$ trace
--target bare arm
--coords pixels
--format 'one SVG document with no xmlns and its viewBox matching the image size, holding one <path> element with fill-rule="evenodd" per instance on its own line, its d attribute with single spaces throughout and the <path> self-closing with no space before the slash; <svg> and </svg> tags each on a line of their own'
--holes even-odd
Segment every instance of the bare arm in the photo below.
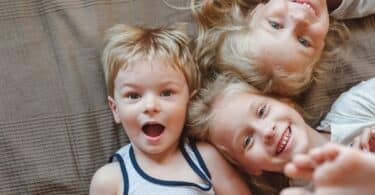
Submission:
<svg viewBox="0 0 375 195">
<path fill-rule="evenodd" d="M 104 166 L 97 170 L 93 177 L 90 185 L 90 189 L 89 194 L 92 195 L 115 195 L 119 194 L 118 191 L 124 189 L 121 185 L 122 181 L 121 171 L 119 167 L 118 163 L 112 163 Z"/>
<path fill-rule="evenodd" d="M 227 194 L 236 195 L 252 195 L 249 188 L 245 181 L 241 178 L 239 174 L 224 158 L 213 146 L 207 143 L 199 143 L 197 144 L 199 151 L 200 151 L 210 173 L 211 174 L 214 190 L 217 195 L 229 195 Z"/>
</svg>

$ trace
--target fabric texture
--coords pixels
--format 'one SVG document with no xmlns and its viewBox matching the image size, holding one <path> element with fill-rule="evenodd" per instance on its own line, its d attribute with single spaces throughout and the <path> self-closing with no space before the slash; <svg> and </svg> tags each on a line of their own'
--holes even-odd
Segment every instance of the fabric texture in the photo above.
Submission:
<svg viewBox="0 0 375 195">
<path fill-rule="evenodd" d="M 305 93 L 301 95 L 299 101 L 306 112 L 308 116 L 307 122 L 314 127 L 318 125 L 320 120 L 322 120 L 328 112 L 333 102 L 338 98 L 340 94 L 348 90 L 353 86 L 362 81 L 367 80 L 375 76 L 375 37 L 373 36 L 375 33 L 375 19 L 374 14 L 365 18 L 348 20 L 344 20 L 351 32 L 351 38 L 347 41 L 348 49 L 344 52 L 336 59 L 332 59 L 331 63 L 333 66 L 332 70 L 324 73 L 319 76 L 319 80 L 312 85 Z"/>
<path fill-rule="evenodd" d="M 117 23 L 135 24 L 153 26 L 182 22 L 187 23 L 188 34 L 193 35 L 195 27 L 189 10 L 183 11 L 169 8 L 159 0 L 27 0 L 1 0 L 0 6 L 0 148 L 0 194 L 88 194 L 90 180 L 96 170 L 105 164 L 107 157 L 128 141 L 121 127 L 114 124 L 111 113 L 107 105 L 103 72 L 100 62 L 100 56 L 104 31 Z M 303 96 L 301 101 L 308 112 L 313 117 L 309 123 L 316 124 L 323 117 L 339 94 L 354 85 L 375 75 L 375 21 L 373 16 L 347 22 L 353 34 L 350 43 L 352 50 L 338 60 L 333 74 L 326 75 L 330 82 L 323 82 L 315 85 Z M 191 0 L 167 0 L 170 4 L 187 7 Z"/>
<path fill-rule="evenodd" d="M 362 17 L 370 15 L 375 13 L 375 1 L 373 0 L 342 0 L 342 2 L 338 8 L 331 13 L 332 16 L 338 19 L 350 19 Z"/>
<path fill-rule="evenodd" d="M 364 128 L 375 124 L 375 77 L 367 81 L 364 81 L 353 87 L 348 91 L 344 93 L 335 101 L 326 117 L 322 120 L 317 128 L 318 130 L 331 132 L 331 141 L 346 145 L 351 144 L 356 136 L 360 135 Z"/>
<path fill-rule="evenodd" d="M 202 179 L 202 183 L 194 183 L 183 181 L 162 180 L 149 175 L 140 167 L 134 154 L 134 150 L 130 144 L 127 145 L 118 150 L 111 160 L 117 160 L 120 164 L 122 168 L 123 181 L 126 181 L 127 185 L 124 189 L 123 195 L 129 195 L 127 194 L 139 195 L 152 194 L 175 195 L 215 195 L 209 174 L 205 164 L 201 165 L 200 162 L 204 162 L 195 145 L 195 142 L 193 147 L 189 146 L 189 144 L 185 144 L 181 146 L 181 150 L 187 162 L 193 171 Z"/>
<path fill-rule="evenodd" d="M 104 32 L 115 24 L 120 23 L 156 26 L 178 22 L 193 23 L 189 11 L 181 11 L 168 8 L 162 1 L 140 0 L 26 0 L 1 0 L 0 5 L 0 141 L 0 195 L 17 194 L 88 194 L 90 180 L 96 170 L 104 164 L 109 156 L 122 145 L 128 142 L 124 132 L 121 127 L 114 124 L 107 102 L 104 78 L 100 60 Z M 186 6 L 185 1 L 173 0 L 174 5 Z"/>
</svg>

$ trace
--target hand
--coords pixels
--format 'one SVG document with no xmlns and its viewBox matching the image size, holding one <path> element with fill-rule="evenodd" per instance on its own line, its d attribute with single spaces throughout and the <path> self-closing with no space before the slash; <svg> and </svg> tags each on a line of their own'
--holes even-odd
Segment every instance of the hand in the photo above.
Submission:
<svg viewBox="0 0 375 195">
<path fill-rule="evenodd" d="M 371 152 L 375 152 L 375 126 L 369 126 L 371 127 L 367 127 L 363 130 L 362 134 L 356 137 L 353 142 L 353 147 L 359 149 L 363 151 Z"/>
<path fill-rule="evenodd" d="M 284 168 L 284 174 L 291 178 L 295 179 L 299 179 L 307 181 L 311 180 L 315 169 L 316 164 L 310 153 L 306 154 L 299 154 L 294 157 L 291 162 L 287 163 L 285 167 Z"/>
</svg>

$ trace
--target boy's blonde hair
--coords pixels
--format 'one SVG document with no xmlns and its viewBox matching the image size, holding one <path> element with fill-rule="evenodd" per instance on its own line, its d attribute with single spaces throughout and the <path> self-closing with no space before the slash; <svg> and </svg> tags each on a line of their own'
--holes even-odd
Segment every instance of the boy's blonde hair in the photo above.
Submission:
<svg viewBox="0 0 375 195">
<path fill-rule="evenodd" d="M 193 58 L 189 49 L 189 39 L 184 33 L 178 30 L 164 27 L 156 28 L 148 28 L 118 24 L 108 30 L 105 39 L 105 45 L 102 56 L 102 62 L 105 75 L 105 79 L 107 87 L 107 94 L 113 98 L 114 92 L 114 81 L 120 69 L 126 68 L 135 61 L 140 60 L 152 60 L 156 58 L 168 61 L 175 68 L 183 72 L 189 88 L 189 92 L 192 93 L 200 86 L 200 73 L 198 67 L 194 62 Z"/>
<path fill-rule="evenodd" d="M 233 71 L 240 75 L 245 80 L 259 89 L 266 93 L 276 93 L 282 95 L 293 96 L 300 93 L 310 86 L 312 82 L 319 79 L 320 74 L 332 68 L 332 59 L 337 56 L 344 47 L 344 40 L 348 39 L 349 33 L 345 25 L 341 22 L 336 21 L 331 17 L 329 31 L 326 38 L 326 43 L 319 61 L 317 63 L 307 67 L 305 71 L 292 73 L 282 69 L 273 69 L 269 74 L 265 74 L 263 68 L 264 66 L 259 58 L 259 51 L 254 46 L 257 39 L 249 35 L 252 30 L 247 24 L 246 19 L 253 6 L 244 7 L 244 1 L 238 0 L 231 4 L 225 4 L 225 9 L 222 8 L 218 9 L 214 3 L 206 3 L 202 4 L 199 12 L 193 8 L 193 12 L 198 21 L 198 36 L 196 43 L 195 56 L 203 74 L 211 74 L 212 72 Z M 218 14 L 224 15 L 221 20 L 213 15 Z M 216 18 L 219 22 L 213 23 Z M 205 14 L 212 17 L 205 17 Z M 214 27 L 213 24 L 219 24 Z"/>
</svg>

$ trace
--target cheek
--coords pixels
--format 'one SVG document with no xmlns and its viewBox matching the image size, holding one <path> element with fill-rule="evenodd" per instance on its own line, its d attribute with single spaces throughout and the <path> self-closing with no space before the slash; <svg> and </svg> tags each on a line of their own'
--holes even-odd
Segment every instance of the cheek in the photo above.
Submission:
<svg viewBox="0 0 375 195">
<path fill-rule="evenodd" d="M 121 121 L 122 121 L 129 124 L 134 123 L 133 121 L 135 121 L 137 117 L 137 116 L 140 112 L 139 111 L 136 107 L 137 106 L 125 105 L 124 104 L 125 109 L 119 109 L 118 114 L 119 117 Z"/>
<path fill-rule="evenodd" d="M 168 113 L 169 117 L 170 118 L 176 122 L 180 119 L 184 122 L 187 114 L 187 105 L 180 103 L 182 104 L 175 104 L 170 106 L 166 112 Z"/>
<path fill-rule="evenodd" d="M 264 147 L 263 144 L 256 144 L 252 147 L 251 151 L 248 152 L 247 158 L 248 162 L 250 162 L 254 164 L 254 165 L 258 167 L 263 167 L 261 166 L 265 165 L 263 164 L 268 162 L 269 156 Z"/>
<path fill-rule="evenodd" d="M 329 29 L 327 28 L 330 26 L 323 24 L 318 24 L 314 25 L 311 29 L 311 31 L 313 35 L 315 40 L 319 45 L 320 42 L 320 44 L 324 43 L 326 37 Z"/>
</svg>

